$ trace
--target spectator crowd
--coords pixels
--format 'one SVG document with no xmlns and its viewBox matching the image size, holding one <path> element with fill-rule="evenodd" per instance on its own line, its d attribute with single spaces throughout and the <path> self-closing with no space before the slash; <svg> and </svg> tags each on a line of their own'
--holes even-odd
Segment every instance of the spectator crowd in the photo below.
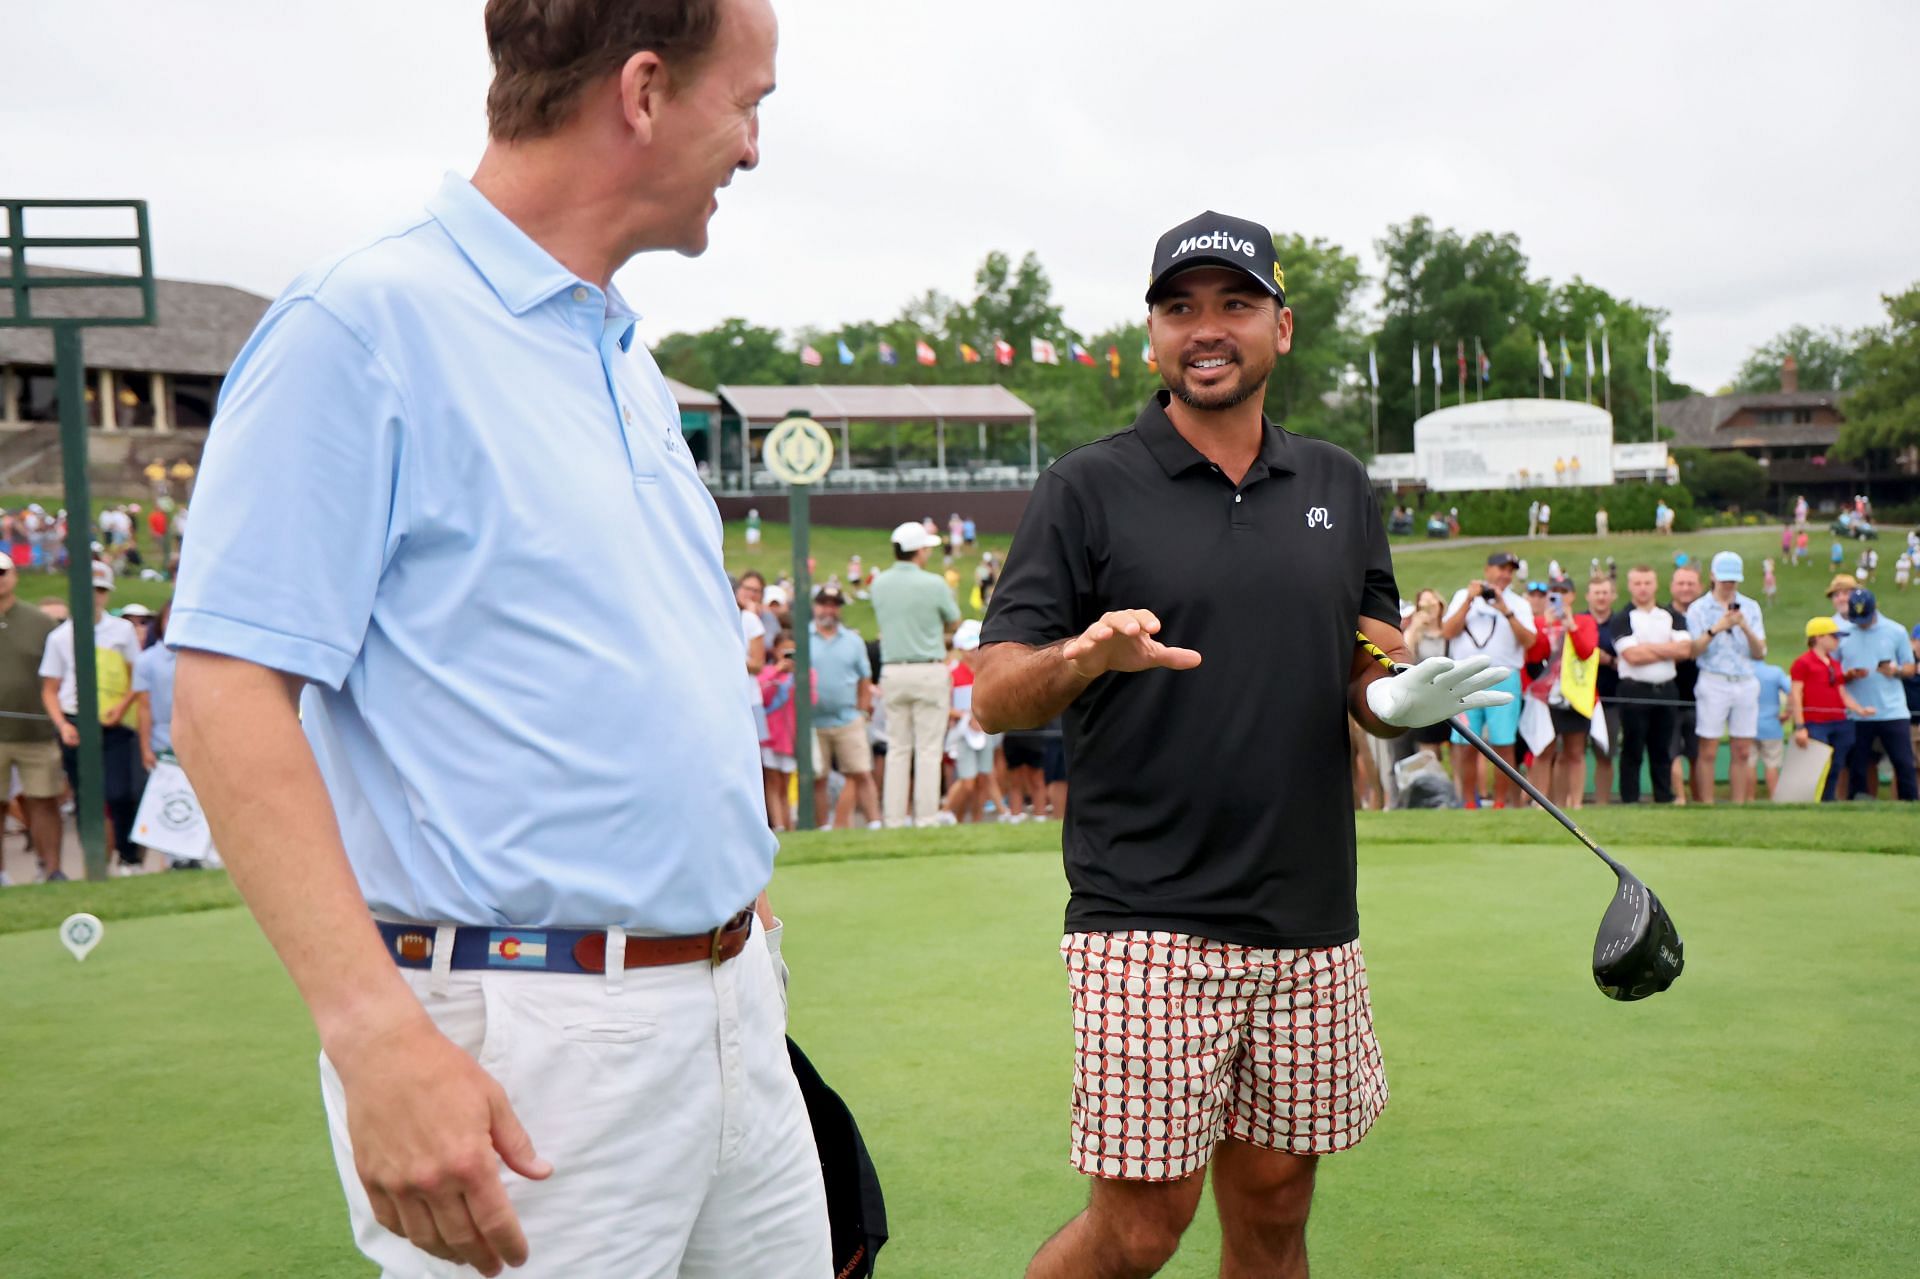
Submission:
<svg viewBox="0 0 1920 1279">
<path fill-rule="evenodd" d="M 1920 752 L 1920 629 L 1887 616 L 1875 591 L 1857 574 L 1834 573 L 1825 591 L 1832 613 L 1767 628 L 1777 588 L 1773 560 L 1763 560 L 1758 601 L 1742 556 L 1730 550 L 1712 555 L 1706 574 L 1682 552 L 1663 583 L 1653 564 L 1628 567 L 1623 601 L 1617 565 L 1596 563 L 1580 589 L 1554 561 L 1543 578 L 1526 579 L 1524 561 L 1501 549 L 1488 556 L 1483 575 L 1446 598 L 1431 588 L 1403 607 L 1406 645 L 1415 659 L 1484 655 L 1516 672 L 1505 687 L 1516 696 L 1509 705 L 1470 712 L 1466 723 L 1556 804 L 1577 809 L 1587 800 L 1589 758 L 1595 802 L 1638 803 L 1646 788 L 1655 803 L 1712 805 L 1725 742 L 1727 794 L 1736 805 L 1767 797 L 1836 799 L 1877 797 L 1920 798 L 1914 763 Z M 1445 724 L 1417 731 L 1401 743 L 1368 738 L 1353 725 L 1355 794 L 1361 805 L 1505 807 L 1528 801 Z M 1804 506 L 1799 529 L 1789 524 L 1782 547 L 1796 546 L 1804 533 Z M 1920 536 L 1911 534 L 1903 562 L 1920 555 Z M 1896 574 L 1894 590 L 1903 591 L 1910 574 Z"/>
</svg>

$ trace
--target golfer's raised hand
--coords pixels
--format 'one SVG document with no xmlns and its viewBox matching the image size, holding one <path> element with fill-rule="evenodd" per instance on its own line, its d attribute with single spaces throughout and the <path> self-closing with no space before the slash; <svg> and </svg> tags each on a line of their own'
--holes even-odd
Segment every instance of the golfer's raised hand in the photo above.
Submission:
<svg viewBox="0 0 1920 1279">
<path fill-rule="evenodd" d="M 367 1192 L 374 1216 L 385 1227 L 435 1257 L 469 1265 L 490 1277 L 527 1261 L 529 1246 L 501 1180 L 499 1161 L 526 1178 L 541 1180 L 552 1174 L 551 1164 L 539 1158 L 499 1084 L 468 1055 L 426 1021 L 387 1032 L 338 1055 L 329 1052 L 346 1094 L 348 1128 L 357 1172 Z"/>
<path fill-rule="evenodd" d="M 1078 673 L 1090 680 L 1108 672 L 1137 672 L 1157 668 L 1184 670 L 1198 666 L 1202 659 L 1197 651 L 1164 645 L 1154 638 L 1162 627 L 1160 621 L 1151 611 L 1143 610 L 1110 611 L 1062 647 L 1062 655 Z"/>
<path fill-rule="evenodd" d="M 1399 727 L 1426 727 L 1449 719 L 1466 710 L 1503 705 L 1512 700 L 1512 694 L 1492 688 L 1507 679 L 1511 672 L 1507 667 L 1490 665 L 1490 658 L 1483 654 L 1457 662 L 1446 656 L 1434 656 L 1390 678 L 1376 680 L 1366 687 L 1367 705 L 1382 722 Z"/>
</svg>

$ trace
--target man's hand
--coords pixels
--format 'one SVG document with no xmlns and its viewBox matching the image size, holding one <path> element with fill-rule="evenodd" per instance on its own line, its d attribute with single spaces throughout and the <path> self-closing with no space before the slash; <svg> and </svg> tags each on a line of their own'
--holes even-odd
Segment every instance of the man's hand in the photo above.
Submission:
<svg viewBox="0 0 1920 1279">
<path fill-rule="evenodd" d="M 143 769 L 151 774 L 157 767 L 158 760 L 156 754 L 150 747 L 143 745 L 141 749 L 141 757 Z"/>
<path fill-rule="evenodd" d="M 62 743 L 69 748 L 77 748 L 80 743 L 80 736 L 76 727 L 70 721 L 62 720 L 57 727 L 58 734 Z"/>
<path fill-rule="evenodd" d="M 1388 679 L 1379 679 L 1366 687 L 1367 705 L 1382 722 L 1399 727 L 1416 728 L 1441 723 L 1466 710 L 1503 705 L 1512 700 L 1512 693 L 1492 689 L 1511 675 L 1508 668 L 1489 665 L 1492 660 L 1483 654 L 1457 662 L 1447 656 L 1432 657 Z"/>
<path fill-rule="evenodd" d="M 1793 741 L 1796 747 L 1805 748 L 1810 744 L 1810 733 L 1804 726 L 1795 730 L 1793 734 Z"/>
<path fill-rule="evenodd" d="M 529 1246 L 500 1179 L 495 1157 L 524 1177 L 539 1180 L 551 1175 L 552 1165 L 539 1158 L 498 1083 L 423 1017 L 328 1050 L 345 1092 L 348 1128 L 358 1173 L 379 1223 L 432 1256 L 472 1266 L 488 1277 L 500 1274 L 503 1265 L 520 1266 L 528 1260 Z"/>
<path fill-rule="evenodd" d="M 1153 638 L 1161 628 L 1160 620 L 1148 610 L 1120 610 L 1105 614 L 1080 636 L 1066 642 L 1061 649 L 1061 655 L 1078 675 L 1089 680 L 1109 672 L 1137 672 L 1157 668 L 1180 670 L 1191 669 L 1201 664 L 1201 655 L 1193 650 L 1165 646 Z"/>
</svg>

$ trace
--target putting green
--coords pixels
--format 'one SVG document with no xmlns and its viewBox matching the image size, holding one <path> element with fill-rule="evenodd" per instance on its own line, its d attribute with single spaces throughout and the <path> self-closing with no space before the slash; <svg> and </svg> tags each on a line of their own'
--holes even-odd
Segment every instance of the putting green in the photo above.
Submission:
<svg viewBox="0 0 1920 1279">
<path fill-rule="evenodd" d="M 1671 907 L 1688 944 L 1689 968 L 1672 992 L 1636 1005 L 1613 1005 L 1592 988 L 1587 951 L 1613 882 L 1605 869 L 1564 840 L 1536 845 L 1363 844 L 1362 923 L 1394 1101 L 1365 1144 L 1325 1164 L 1310 1238 L 1318 1275 L 1908 1274 L 1919 1220 L 1911 1174 L 1920 1163 L 1920 1029 L 1911 1013 L 1920 964 L 1910 931 L 1920 905 L 1920 860 L 1888 856 L 1723 849 L 1615 849 Z M 0 1040 L 0 1147 L 8 1153 L 0 1242 L 6 1275 L 358 1275 L 314 1090 L 313 1037 L 291 989 L 244 911 L 218 910 L 111 923 L 101 948 L 77 966 L 45 929 L 0 936 L 6 1030 Z M 887 1188 L 896 1239 L 882 1255 L 882 1275 L 923 1277 L 1017 1275 L 1034 1246 L 1084 1201 L 1084 1183 L 1065 1165 L 1069 1029 L 1056 943 L 1064 890 L 1056 854 L 1032 853 L 794 863 L 775 880 L 794 977 L 794 1035 L 859 1114 Z M 1167 1275 L 1213 1274 L 1217 1230 L 1206 1207 Z"/>
</svg>

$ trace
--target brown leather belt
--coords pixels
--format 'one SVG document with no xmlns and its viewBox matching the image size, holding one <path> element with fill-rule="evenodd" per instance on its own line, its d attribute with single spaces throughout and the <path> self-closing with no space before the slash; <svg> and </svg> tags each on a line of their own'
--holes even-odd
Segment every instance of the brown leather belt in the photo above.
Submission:
<svg viewBox="0 0 1920 1279">
<path fill-rule="evenodd" d="M 749 907 L 708 933 L 677 937 L 625 937 L 625 969 L 673 965 L 704 961 L 716 966 L 738 955 L 746 945 L 752 929 L 753 911 Z M 592 931 L 579 938 L 572 947 L 573 958 L 586 972 L 603 973 L 606 968 L 606 932 Z"/>
<path fill-rule="evenodd" d="M 580 973 L 606 972 L 607 930 L 465 926 L 455 929 L 448 968 L 467 970 L 520 970 Z M 632 969 L 704 962 L 718 966 L 741 953 L 751 935 L 755 914 L 748 907 L 707 933 L 673 937 L 627 936 L 624 940 L 624 969 Z M 439 931 L 437 926 L 379 921 L 376 925 L 397 965 L 409 968 L 432 969 Z"/>
</svg>

